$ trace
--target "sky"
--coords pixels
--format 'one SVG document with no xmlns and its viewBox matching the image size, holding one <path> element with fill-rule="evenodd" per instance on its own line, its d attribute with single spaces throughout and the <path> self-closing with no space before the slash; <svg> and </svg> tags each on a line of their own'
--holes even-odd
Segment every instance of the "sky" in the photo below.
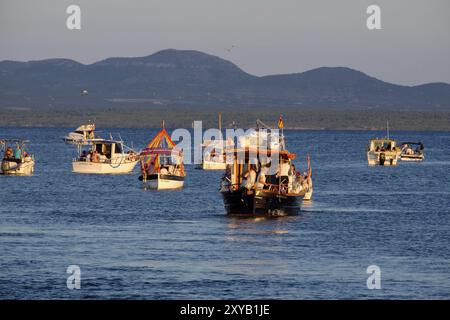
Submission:
<svg viewBox="0 0 450 320">
<path fill-rule="evenodd" d="M 128 56 L 145 56 L 167 48 L 199 50 L 231 61 L 247 72 L 259 76 L 263 75 L 301 72 L 324 66 L 341 66 L 353 68 L 385 81 L 407 85 L 414 85 L 431 82 L 450 82 L 450 0 L 310 0 L 92 0 L 0 0 L 0 60 L 16 60 L 23 61 L 53 58 L 68 58 L 87 64 L 110 57 Z M 381 30 L 369 30 L 366 25 L 367 6 L 377 4 L 381 10 Z M 81 8 L 81 30 L 70 30 L 66 27 L 67 7 L 74 4 Z M 225 49 L 235 46 L 230 52 Z"/>
</svg>

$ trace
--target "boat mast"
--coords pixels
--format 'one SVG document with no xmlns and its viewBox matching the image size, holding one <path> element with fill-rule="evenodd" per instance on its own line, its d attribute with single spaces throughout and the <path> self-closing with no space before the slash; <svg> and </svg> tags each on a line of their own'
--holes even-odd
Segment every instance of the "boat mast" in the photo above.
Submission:
<svg viewBox="0 0 450 320">
<path fill-rule="evenodd" d="M 390 139 L 389 130 L 389 121 L 387 121 L 387 139 L 389 140 Z"/>
</svg>

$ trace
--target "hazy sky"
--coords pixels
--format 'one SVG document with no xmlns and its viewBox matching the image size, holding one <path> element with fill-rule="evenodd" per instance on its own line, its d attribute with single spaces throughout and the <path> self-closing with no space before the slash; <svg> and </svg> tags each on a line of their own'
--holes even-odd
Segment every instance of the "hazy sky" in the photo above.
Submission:
<svg viewBox="0 0 450 320">
<path fill-rule="evenodd" d="M 31 60 L 57 57 L 74 59 L 83 63 L 90 63 L 112 56 L 143 56 L 168 48 L 199 50 L 222 57 L 235 63 L 247 72 L 257 75 L 300 72 L 322 66 L 344 66 L 354 68 L 386 81 L 402 84 L 419 84 L 427 82 L 450 82 L 450 0 L 344 0 L 340 1 L 332 0 L 167 0 L 0 0 L 0 60 Z M 382 30 L 367 30 L 366 25 L 366 9 L 371 3 L 381 6 Z M 71 3 L 81 6 L 81 30 L 68 30 L 66 26 L 66 9 Z M 237 45 L 230 53 L 224 49 L 232 45 Z"/>
</svg>

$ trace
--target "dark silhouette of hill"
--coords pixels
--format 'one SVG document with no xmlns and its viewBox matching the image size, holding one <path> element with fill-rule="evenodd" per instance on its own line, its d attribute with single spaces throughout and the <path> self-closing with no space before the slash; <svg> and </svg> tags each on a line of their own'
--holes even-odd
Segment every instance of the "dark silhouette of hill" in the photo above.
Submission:
<svg viewBox="0 0 450 320">
<path fill-rule="evenodd" d="M 0 104 L 7 107 L 73 106 L 104 106 L 130 103 L 144 105 L 191 105 L 212 107 L 221 106 L 261 106 L 349 108 L 385 108 L 403 110 L 413 109 L 422 110 L 450 110 L 450 85 L 445 83 L 432 83 L 415 86 L 405 86 L 388 83 L 351 69 L 342 67 L 323 67 L 299 73 L 258 77 L 247 73 L 229 61 L 197 51 L 167 49 L 145 57 L 121 58 L 109 58 L 89 65 L 85 65 L 69 59 L 51 59 L 25 62 L 5 61 L 0 62 Z M 88 90 L 89 95 L 81 95 L 82 90 Z"/>
</svg>

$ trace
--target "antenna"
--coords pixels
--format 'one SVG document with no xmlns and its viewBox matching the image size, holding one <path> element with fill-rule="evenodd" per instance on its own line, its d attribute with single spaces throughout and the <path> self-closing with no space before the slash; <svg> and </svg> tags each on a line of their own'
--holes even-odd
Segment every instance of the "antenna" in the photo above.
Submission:
<svg viewBox="0 0 450 320">
<path fill-rule="evenodd" d="M 387 121 L 387 139 L 389 140 L 390 139 L 389 130 L 389 121 Z"/>
</svg>

